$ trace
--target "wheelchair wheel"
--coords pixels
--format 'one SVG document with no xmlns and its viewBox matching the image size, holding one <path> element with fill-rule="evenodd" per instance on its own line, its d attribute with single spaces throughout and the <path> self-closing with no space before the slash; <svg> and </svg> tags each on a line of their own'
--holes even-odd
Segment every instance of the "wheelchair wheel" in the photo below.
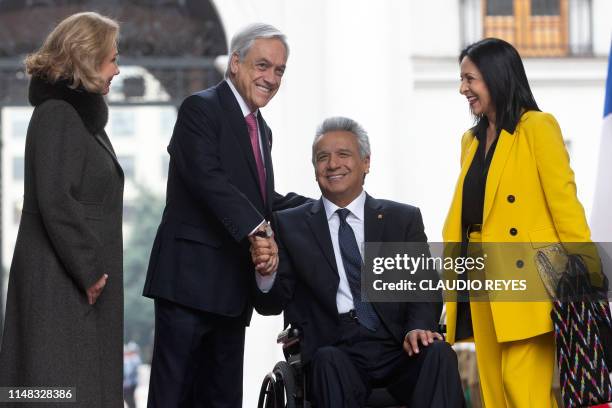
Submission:
<svg viewBox="0 0 612 408">
<path fill-rule="evenodd" d="M 296 391 L 295 378 L 294 374 L 293 369 L 286 361 L 280 361 L 274 366 L 273 373 L 277 376 L 277 381 L 281 381 L 281 385 L 280 389 L 285 403 L 285 408 L 296 408 L 295 399 Z"/>
<path fill-rule="evenodd" d="M 265 376 L 261 386 L 258 404 L 258 408 L 296 408 L 295 397 L 295 382 L 293 370 L 287 362 L 282 361 L 277 363 L 272 371 Z"/>
<path fill-rule="evenodd" d="M 270 372 L 265 376 L 261 386 L 257 408 L 277 408 L 277 405 L 275 391 L 275 384 L 276 380 L 272 372 Z"/>
</svg>

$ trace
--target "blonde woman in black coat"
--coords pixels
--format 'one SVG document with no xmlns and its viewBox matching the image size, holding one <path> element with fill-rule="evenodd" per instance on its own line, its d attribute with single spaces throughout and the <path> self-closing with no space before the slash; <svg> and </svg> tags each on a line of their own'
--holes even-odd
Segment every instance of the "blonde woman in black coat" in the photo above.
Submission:
<svg viewBox="0 0 612 408">
<path fill-rule="evenodd" d="M 73 15 L 65 19 L 50 33 L 40 50 L 26 58 L 27 72 L 32 75 L 29 91 L 29 102 L 35 107 L 27 133 L 25 155 L 24 204 L 10 273 L 3 340 L 0 352 L 0 387 L 75 387 L 76 407 L 123 407 L 122 392 L 123 294 L 122 283 L 122 216 L 123 174 L 104 128 L 108 118 L 108 108 L 102 96 L 108 93 L 112 78 L 120 72 L 117 66 L 117 39 L 119 28 L 116 22 L 99 14 L 88 12 Z"/>
</svg>

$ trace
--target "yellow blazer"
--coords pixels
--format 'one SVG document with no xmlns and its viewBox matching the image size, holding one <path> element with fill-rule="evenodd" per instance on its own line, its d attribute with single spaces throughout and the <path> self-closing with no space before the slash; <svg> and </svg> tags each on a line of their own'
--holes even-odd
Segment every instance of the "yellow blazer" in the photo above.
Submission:
<svg viewBox="0 0 612 408">
<path fill-rule="evenodd" d="M 520 279 L 527 274 L 537 274 L 534 258 L 539 243 L 549 242 L 590 242 L 590 233 L 584 210 L 577 197 L 574 176 L 558 123 L 551 114 L 535 111 L 530 111 L 523 114 L 513 134 L 501 131 L 488 173 L 485 190 L 482 230 L 482 242 L 532 242 L 532 253 L 522 255 L 524 266 L 519 268 L 514 262 L 505 262 L 504 275 Z M 553 330 L 550 315 L 552 305 L 550 301 L 517 302 L 490 302 L 491 310 L 498 342 L 527 339 Z M 462 199 L 464 178 L 471 164 L 479 142 L 469 130 L 463 135 L 461 145 L 461 171 L 457 182 L 453 199 L 443 229 L 444 242 L 460 242 L 462 238 Z M 455 340 L 457 306 L 456 302 L 447 302 L 447 340 L 452 344 Z M 545 299 L 545 289 L 540 279 L 535 279 L 540 286 L 530 288 L 531 297 L 536 291 Z"/>
</svg>

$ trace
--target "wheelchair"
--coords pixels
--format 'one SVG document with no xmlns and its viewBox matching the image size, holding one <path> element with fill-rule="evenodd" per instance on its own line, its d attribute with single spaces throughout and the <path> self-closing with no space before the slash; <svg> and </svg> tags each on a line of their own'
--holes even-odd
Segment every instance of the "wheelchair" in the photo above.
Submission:
<svg viewBox="0 0 612 408">
<path fill-rule="evenodd" d="M 290 327 L 278 334 L 277 343 L 282 345 L 286 361 L 279 361 L 269 373 L 263 378 L 258 401 L 258 408 L 311 408 L 311 404 L 306 400 L 306 384 L 305 371 L 301 360 L 300 345 L 300 330 L 296 327 Z M 385 388 L 374 388 L 371 393 L 366 404 L 367 408 L 398 408 L 403 405 L 395 399 Z"/>
</svg>

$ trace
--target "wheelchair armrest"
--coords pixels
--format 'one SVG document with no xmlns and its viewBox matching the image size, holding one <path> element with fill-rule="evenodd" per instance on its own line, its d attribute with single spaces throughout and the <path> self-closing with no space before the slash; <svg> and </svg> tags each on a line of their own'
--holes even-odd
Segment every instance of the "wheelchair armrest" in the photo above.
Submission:
<svg viewBox="0 0 612 408">
<path fill-rule="evenodd" d="M 283 351 L 285 356 L 294 355 L 298 355 L 300 351 L 300 347 L 301 331 L 298 327 L 290 326 L 280 333 L 277 337 L 277 344 L 282 344 Z"/>
<path fill-rule="evenodd" d="M 296 327 L 289 326 L 289 327 L 278 334 L 277 339 L 277 344 L 283 344 L 285 348 L 289 343 L 293 344 L 300 339 L 300 330 Z"/>
</svg>

